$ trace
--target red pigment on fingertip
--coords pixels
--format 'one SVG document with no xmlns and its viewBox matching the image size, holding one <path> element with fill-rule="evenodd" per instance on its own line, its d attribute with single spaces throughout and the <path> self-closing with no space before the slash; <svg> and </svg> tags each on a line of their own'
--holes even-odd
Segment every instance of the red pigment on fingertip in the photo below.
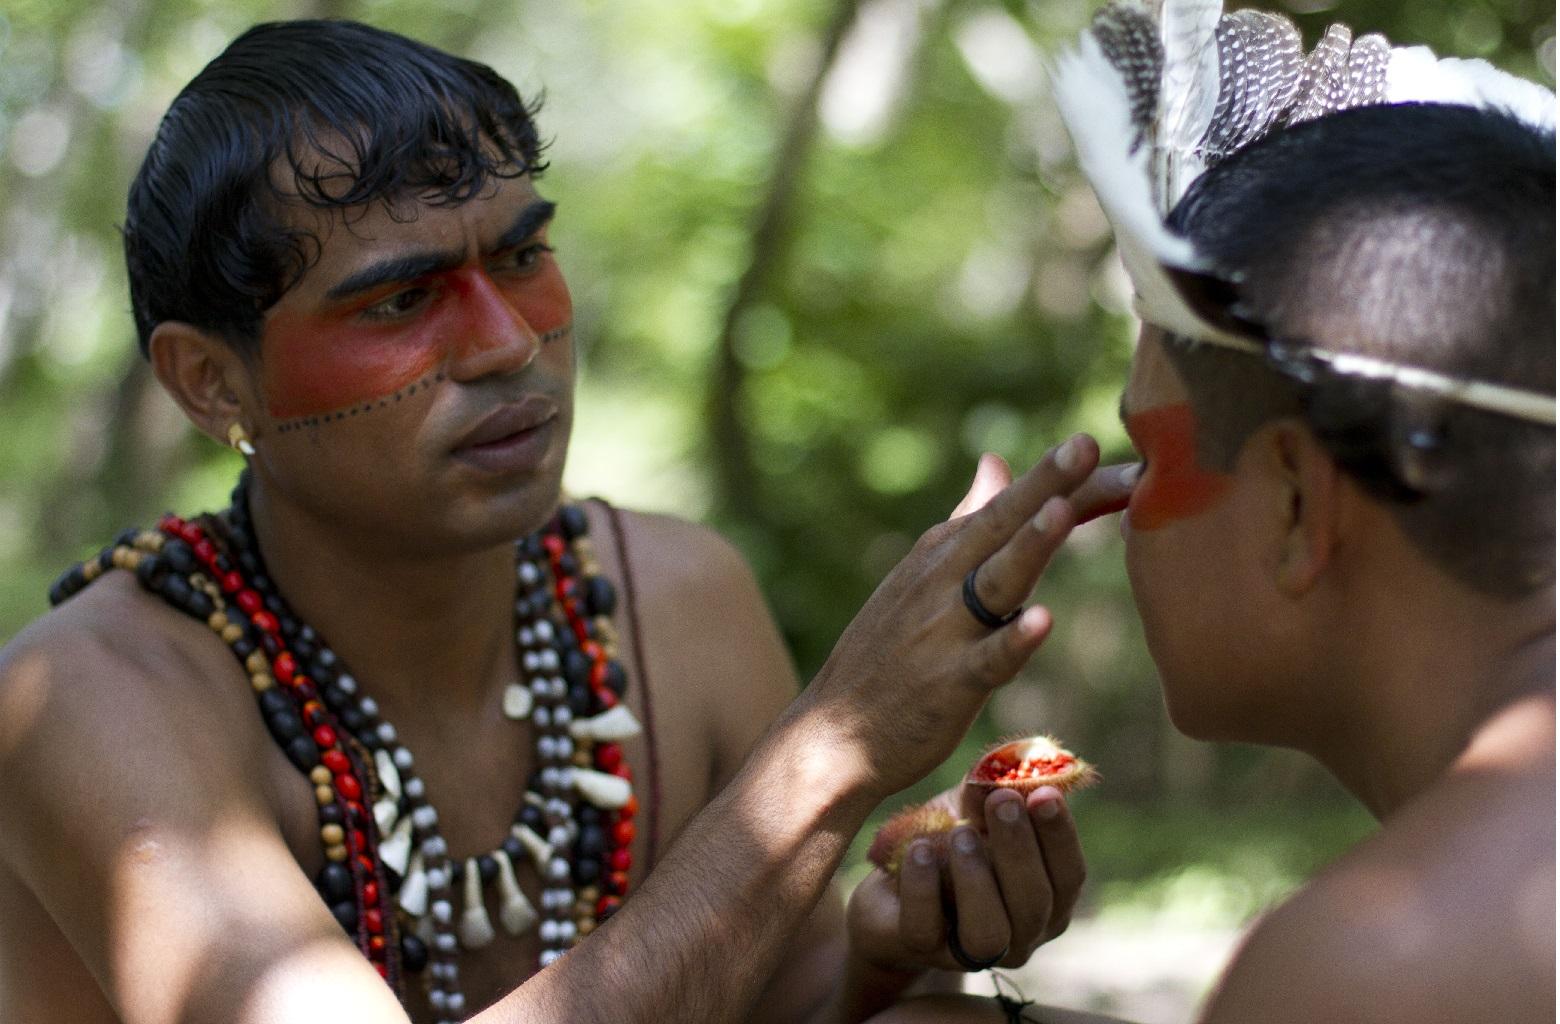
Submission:
<svg viewBox="0 0 1560 1024">
<path fill-rule="evenodd" d="M 1127 432 L 1145 460 L 1145 470 L 1128 503 L 1131 528 L 1142 531 L 1158 529 L 1176 520 L 1194 517 L 1211 508 L 1226 493 L 1232 482 L 1231 475 L 1205 469 L 1198 464 L 1196 453 L 1196 420 L 1190 404 L 1185 402 L 1161 406 L 1130 415 L 1126 419 Z"/>
</svg>

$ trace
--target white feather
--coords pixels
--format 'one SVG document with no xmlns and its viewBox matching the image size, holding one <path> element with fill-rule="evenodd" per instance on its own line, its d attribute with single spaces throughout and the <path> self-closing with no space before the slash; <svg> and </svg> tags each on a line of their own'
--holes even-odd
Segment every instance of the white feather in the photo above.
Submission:
<svg viewBox="0 0 1560 1024">
<path fill-rule="evenodd" d="M 1387 76 L 1387 103 L 1422 102 L 1445 103 L 1506 110 L 1524 122 L 1545 131 L 1555 130 L 1555 95 L 1544 87 L 1501 71 L 1481 59 L 1437 58 L 1427 46 L 1393 48 Z"/>
<path fill-rule="evenodd" d="M 1162 155 L 1163 165 L 1157 169 L 1160 182 L 1159 200 L 1165 210 L 1171 208 L 1205 166 L 1196 146 L 1206 132 L 1217 106 L 1220 81 L 1216 30 L 1222 11 L 1222 0 L 1157 0 L 1157 16 L 1164 48 L 1164 67 L 1159 95 L 1158 137 L 1156 144 Z"/>
</svg>

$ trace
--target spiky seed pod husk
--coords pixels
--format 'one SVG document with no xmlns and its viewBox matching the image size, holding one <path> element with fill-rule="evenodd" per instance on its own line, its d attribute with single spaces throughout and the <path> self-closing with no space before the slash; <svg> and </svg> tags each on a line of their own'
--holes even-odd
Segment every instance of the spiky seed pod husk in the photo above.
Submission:
<svg viewBox="0 0 1560 1024">
<path fill-rule="evenodd" d="M 990 789 L 1007 788 L 1026 795 L 1042 786 L 1052 786 L 1064 794 L 1092 785 L 1099 777 L 1095 768 L 1065 749 L 1052 736 L 1036 736 L 998 743 L 982 755 L 965 779 L 966 784 Z"/>
</svg>

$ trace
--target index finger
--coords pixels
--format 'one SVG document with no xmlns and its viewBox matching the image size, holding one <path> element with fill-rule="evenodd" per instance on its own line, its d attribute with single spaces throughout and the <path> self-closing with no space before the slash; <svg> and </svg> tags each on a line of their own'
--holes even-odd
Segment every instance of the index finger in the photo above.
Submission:
<svg viewBox="0 0 1560 1024">
<path fill-rule="evenodd" d="M 1038 463 L 968 518 L 979 525 L 985 548 L 978 554 L 983 559 L 1003 544 L 1019 526 L 1032 518 L 1048 498 L 1071 493 L 1083 483 L 1099 462 L 1099 447 L 1088 434 L 1077 434 L 1047 453 Z"/>
</svg>

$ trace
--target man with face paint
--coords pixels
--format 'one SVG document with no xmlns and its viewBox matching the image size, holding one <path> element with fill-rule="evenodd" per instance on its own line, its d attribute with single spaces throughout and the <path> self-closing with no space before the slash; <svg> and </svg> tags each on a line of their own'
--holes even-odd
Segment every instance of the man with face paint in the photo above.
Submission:
<svg viewBox="0 0 1560 1024">
<path fill-rule="evenodd" d="M 983 964 L 1016 964 L 1064 928 L 1084 872 L 1077 838 L 1059 792 L 994 793 L 937 858 L 912 849 L 898 883 L 858 891 L 847 918 L 829 880 L 870 809 L 948 757 L 991 689 L 1009 679 L 1050 630 L 1046 609 L 1021 607 L 1072 524 L 1125 503 L 1127 482 L 1079 435 L 1016 481 L 987 458 L 966 501 L 887 578 L 803 695 L 748 570 L 729 546 L 686 522 L 559 502 L 575 375 L 570 296 L 547 236 L 556 209 L 536 191 L 543 165 L 532 113 L 491 70 L 360 24 L 306 22 L 261 26 L 241 37 L 174 101 L 132 189 L 124 234 L 137 331 L 156 376 L 199 430 L 242 451 L 248 465 L 228 510 L 131 531 L 60 579 L 51 611 L 0 655 L 0 1018 L 31 1023 L 642 1021 L 1003 1020 L 996 1005 L 935 991 Z"/>
<path fill-rule="evenodd" d="M 1205 1024 L 1549 1022 L 1555 1015 L 1554 472 L 1555 241 L 1553 95 L 1453 61 L 1449 76 L 1476 75 L 1475 86 L 1435 93 L 1468 105 L 1365 99 L 1317 108 L 1226 153 L 1210 141 L 1239 135 L 1215 119 L 1195 159 L 1208 161 L 1160 225 L 1147 219 L 1150 181 L 1111 176 L 1134 161 L 1094 162 L 1105 87 L 1088 62 L 1104 54 L 1129 84 L 1143 69 L 1125 40 L 1142 15 L 1119 5 L 1106 11 L 1057 87 L 1063 109 L 1134 279 L 1145 322 L 1121 402 L 1122 421 L 1143 466 L 1122 525 L 1132 589 L 1172 722 L 1192 738 L 1288 746 L 1313 756 L 1373 813 L 1383 827 L 1255 925 L 1200 1015 Z M 1338 25 L 1329 35 L 1351 70 L 1326 88 L 1347 98 L 1354 68 L 1401 58 L 1376 36 L 1355 41 Z M 1242 31 L 1274 31 L 1275 18 L 1245 10 L 1219 22 L 1218 58 L 1239 52 Z M 1435 81 L 1429 51 L 1409 51 L 1386 80 L 1411 64 Z M 1526 92 L 1540 93 L 1536 119 L 1513 114 Z M 1220 82 L 1263 95 L 1223 63 Z M 1135 167 L 1165 167 L 1162 152 Z M 1159 88 L 1173 88 L 1169 57 Z"/>
</svg>

